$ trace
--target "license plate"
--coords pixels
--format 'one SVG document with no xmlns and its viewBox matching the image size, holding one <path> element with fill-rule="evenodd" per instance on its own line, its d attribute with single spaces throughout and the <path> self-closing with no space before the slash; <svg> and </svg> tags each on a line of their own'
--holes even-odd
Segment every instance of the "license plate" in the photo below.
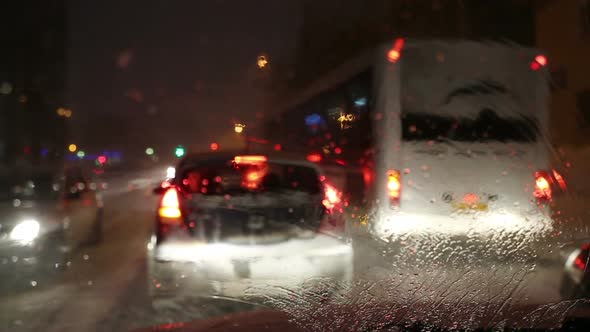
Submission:
<svg viewBox="0 0 590 332">
<path fill-rule="evenodd" d="M 469 204 L 463 202 L 453 203 L 454 210 L 459 211 L 487 211 L 488 209 L 488 205 L 487 203 L 483 203 Z"/>
<path fill-rule="evenodd" d="M 252 216 L 247 222 L 247 226 L 249 229 L 256 230 L 264 228 L 265 222 L 265 217 L 263 216 Z"/>
</svg>

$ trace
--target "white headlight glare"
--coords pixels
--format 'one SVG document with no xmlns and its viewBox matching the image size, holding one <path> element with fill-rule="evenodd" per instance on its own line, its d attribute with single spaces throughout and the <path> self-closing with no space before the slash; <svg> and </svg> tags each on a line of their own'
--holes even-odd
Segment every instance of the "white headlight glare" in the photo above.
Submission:
<svg viewBox="0 0 590 332">
<path fill-rule="evenodd" d="M 17 224 L 12 230 L 9 237 L 13 240 L 24 242 L 30 242 L 34 240 L 38 236 L 40 228 L 39 222 L 33 219 L 27 219 Z"/>
<path fill-rule="evenodd" d="M 174 167 L 168 167 L 166 171 L 166 177 L 170 179 L 175 177 L 175 173 L 176 171 Z"/>
</svg>

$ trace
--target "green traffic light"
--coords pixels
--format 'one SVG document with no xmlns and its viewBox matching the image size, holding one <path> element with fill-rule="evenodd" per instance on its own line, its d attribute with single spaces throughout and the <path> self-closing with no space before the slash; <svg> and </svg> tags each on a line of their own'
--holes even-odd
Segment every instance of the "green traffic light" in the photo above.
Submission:
<svg viewBox="0 0 590 332">
<path fill-rule="evenodd" d="M 175 153 L 176 157 L 180 158 L 180 157 L 184 156 L 186 152 L 184 147 L 180 146 L 178 146 L 177 148 L 176 146 Z"/>
</svg>

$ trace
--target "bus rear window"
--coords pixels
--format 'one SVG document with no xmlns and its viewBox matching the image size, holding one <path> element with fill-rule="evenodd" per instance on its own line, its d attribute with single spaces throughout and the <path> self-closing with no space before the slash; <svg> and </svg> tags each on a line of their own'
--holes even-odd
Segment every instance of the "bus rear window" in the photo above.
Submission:
<svg viewBox="0 0 590 332">
<path fill-rule="evenodd" d="M 406 141 L 439 140 L 446 140 L 470 142 L 533 142 L 537 140 L 538 132 L 538 127 L 536 123 L 533 119 L 524 117 L 499 117 L 496 112 L 489 110 L 485 110 L 479 113 L 477 117 L 472 118 L 456 116 L 446 116 L 434 114 L 422 113 L 405 113 L 402 117 L 402 139 Z"/>
</svg>

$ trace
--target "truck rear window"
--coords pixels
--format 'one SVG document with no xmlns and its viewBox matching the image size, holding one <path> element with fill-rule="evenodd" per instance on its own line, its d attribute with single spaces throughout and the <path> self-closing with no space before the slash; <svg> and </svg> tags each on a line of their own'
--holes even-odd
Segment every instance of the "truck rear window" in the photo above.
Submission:
<svg viewBox="0 0 590 332">
<path fill-rule="evenodd" d="M 197 192 L 208 195 L 214 195 L 292 191 L 298 191 L 310 194 L 316 194 L 320 192 L 319 174 L 312 168 L 301 166 L 273 163 L 251 164 L 242 164 L 238 165 L 228 162 L 215 165 L 209 165 L 202 167 L 197 166 L 188 168 L 182 176 L 182 185 L 190 192 Z"/>
<path fill-rule="evenodd" d="M 442 139 L 455 141 L 474 142 L 536 142 L 538 134 L 538 127 L 534 119 L 523 117 L 500 117 L 494 111 L 488 110 L 484 110 L 478 114 L 478 116 L 473 118 L 453 116 L 447 116 L 425 113 L 406 113 L 402 115 L 402 139 L 407 141 L 437 140 Z"/>
</svg>

